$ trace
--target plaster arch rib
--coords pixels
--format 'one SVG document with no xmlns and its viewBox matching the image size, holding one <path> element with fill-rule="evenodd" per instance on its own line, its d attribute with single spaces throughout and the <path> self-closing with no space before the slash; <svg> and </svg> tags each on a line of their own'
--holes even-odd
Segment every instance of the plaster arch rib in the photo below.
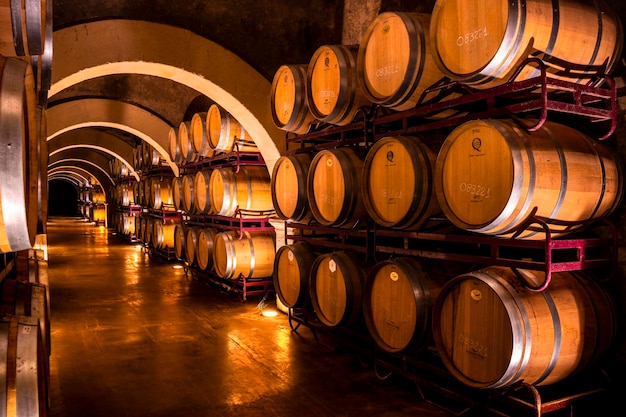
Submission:
<svg viewBox="0 0 626 417">
<path fill-rule="evenodd" d="M 125 20 L 102 20 L 69 27 L 54 32 L 54 62 L 53 83 L 49 93 L 49 97 L 66 88 L 88 79 L 114 74 L 132 73 L 166 78 L 185 85 L 205 95 L 220 105 L 241 123 L 255 141 L 271 173 L 274 162 L 280 157 L 279 149 L 284 149 L 285 133 L 274 126 L 270 110 L 270 100 L 271 82 L 234 54 L 217 44 L 186 30 L 167 25 L 143 21 Z"/>
<path fill-rule="evenodd" d="M 66 133 L 79 129 L 93 127 L 110 127 L 125 131 L 138 137 L 152 145 L 163 157 L 176 175 L 178 175 L 178 167 L 171 160 L 167 150 L 169 145 L 168 140 L 169 125 L 163 120 L 146 110 L 134 105 L 115 100 L 96 98 L 69 101 L 51 107 L 46 111 L 47 121 L 47 138 L 48 142 Z M 132 158 L 132 148 L 128 147 L 128 156 Z"/>
</svg>

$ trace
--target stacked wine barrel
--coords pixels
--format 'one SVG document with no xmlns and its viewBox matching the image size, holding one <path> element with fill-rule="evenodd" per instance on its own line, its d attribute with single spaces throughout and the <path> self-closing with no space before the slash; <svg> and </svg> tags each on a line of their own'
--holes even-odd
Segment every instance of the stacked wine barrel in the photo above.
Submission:
<svg viewBox="0 0 626 417">
<path fill-rule="evenodd" d="M 273 203 L 270 192 L 270 176 L 266 166 L 242 162 L 236 165 L 228 162 L 229 155 L 236 153 L 259 153 L 254 141 L 238 120 L 217 104 L 213 104 L 204 111 L 194 113 L 190 120 L 185 120 L 170 129 L 168 134 L 170 159 L 179 166 L 180 176 L 171 178 L 171 201 L 173 208 L 181 213 L 184 221 L 174 225 L 171 236 L 176 258 L 185 262 L 191 269 L 227 280 L 272 278 L 275 250 L 275 231 L 253 230 L 232 231 L 223 220 L 214 223 L 213 219 L 227 219 L 237 217 L 265 217 L 273 212 Z"/>
<path fill-rule="evenodd" d="M 620 203 L 625 183 L 620 160 L 611 145 L 597 141 L 569 124 L 548 120 L 531 132 L 524 127 L 537 125 L 530 115 L 474 120 L 467 118 L 451 127 L 418 135 L 403 134 L 383 137 L 368 145 L 364 130 L 361 143 L 323 148 L 313 141 L 337 125 L 359 128 L 358 117 L 370 118 L 380 106 L 389 115 L 456 96 L 431 87 L 452 81 L 486 92 L 510 81 L 520 81 L 538 76 L 542 66 L 550 77 L 566 82 L 596 85 L 616 67 L 624 38 L 618 18 L 603 2 L 561 1 L 555 9 L 549 0 L 531 3 L 437 0 L 432 13 L 386 12 L 375 17 L 359 45 L 324 45 L 317 50 L 308 64 L 280 66 L 274 77 L 270 105 L 275 125 L 292 136 L 300 147 L 289 149 L 277 160 L 271 178 L 271 192 L 277 216 L 291 226 L 306 231 L 310 224 L 329 233 L 360 230 L 369 237 L 381 230 L 404 237 L 442 222 L 451 233 L 506 239 L 541 240 L 586 233 L 588 226 L 612 215 Z M 504 388 L 523 381 L 537 386 L 558 383 L 600 362 L 616 340 L 618 320 L 614 299 L 604 286 L 585 272 L 553 272 L 551 284 L 541 293 L 528 288 L 544 281 L 546 273 L 494 265 L 475 270 L 475 266 L 432 261 L 400 254 L 383 254 L 366 247 L 367 262 L 361 251 L 341 248 L 331 251 L 319 237 L 308 239 L 304 232 L 276 251 L 274 282 L 278 298 L 288 308 L 310 311 L 324 327 L 346 328 L 362 320 L 377 349 L 392 354 L 413 354 L 433 346 L 452 376 L 475 388 Z M 452 118 L 458 114 L 448 111 L 429 117 Z"/>
</svg>

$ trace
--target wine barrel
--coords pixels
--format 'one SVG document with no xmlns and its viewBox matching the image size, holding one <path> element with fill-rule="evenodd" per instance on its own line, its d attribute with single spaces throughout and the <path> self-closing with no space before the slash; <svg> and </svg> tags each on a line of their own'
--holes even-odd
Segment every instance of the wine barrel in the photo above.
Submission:
<svg viewBox="0 0 626 417">
<path fill-rule="evenodd" d="M 153 146 L 146 142 L 142 142 L 142 145 L 144 153 L 143 159 L 145 167 L 148 169 L 155 168 L 161 166 L 161 156 L 158 150 L 156 150 Z"/>
<path fill-rule="evenodd" d="M 231 152 L 236 150 L 241 151 L 250 151 L 254 152 L 258 151 L 256 144 L 243 127 L 234 117 L 219 105 L 214 104 L 209 107 L 206 122 L 206 132 L 209 139 L 209 145 L 215 153 Z"/>
<path fill-rule="evenodd" d="M 194 203 L 196 208 L 196 212 L 200 214 L 212 214 L 211 197 L 210 199 L 211 193 L 209 186 L 210 184 L 211 170 L 201 170 L 196 173 L 194 180 L 193 190 L 194 194 Z"/>
<path fill-rule="evenodd" d="M 21 57 L 43 55 L 46 42 L 52 41 L 46 37 L 52 34 L 46 29 L 52 25 L 51 16 L 47 15 L 51 13 L 51 9 L 47 3 L 52 3 L 44 0 L 38 1 L 22 1 L 0 0 L 0 55 L 7 57 Z"/>
<path fill-rule="evenodd" d="M 530 291 L 522 286 L 518 274 L 535 283 L 544 279 L 544 272 L 517 270 L 504 267 L 489 267 L 455 277 L 444 285 L 433 307 L 433 334 L 436 346 L 445 365 L 456 378 L 467 385 L 478 388 L 495 388 L 506 387 L 520 381 L 533 385 L 548 385 L 558 382 L 595 364 L 608 352 L 616 335 L 616 309 L 609 293 L 581 272 L 553 272 L 550 284 L 544 292 Z"/>
<path fill-rule="evenodd" d="M 312 214 L 319 223 L 328 226 L 352 227 L 356 222 L 367 215 L 360 189 L 360 178 L 364 163 L 352 148 L 342 148 L 323 150 L 317 153 L 311 162 L 307 180 L 307 195 Z"/>
<path fill-rule="evenodd" d="M 328 123 L 338 125 L 346 125 L 352 122 L 358 109 L 372 104 L 366 98 L 358 82 L 357 67 L 357 61 L 358 45 L 323 45 L 316 50 L 311 59 L 307 71 L 307 98 L 310 110 L 316 119 Z"/>
<path fill-rule="evenodd" d="M 206 125 L 208 112 L 201 112 L 193 114 L 190 124 L 190 134 L 193 151 L 197 154 L 198 157 L 208 157 L 213 156 L 214 152 L 210 145 L 209 138 Z"/>
<path fill-rule="evenodd" d="M 0 396 L 0 412 L 4 415 L 29 416 L 46 416 L 48 403 L 48 360 L 42 340 L 39 322 L 37 318 L 24 316 L 6 315 L 0 317 L 0 361 L 6 365 L 6 371 L 0 373 L 0 385 L 7 395 Z"/>
<path fill-rule="evenodd" d="M 192 144 L 192 140 L 190 136 L 191 125 L 189 121 L 184 121 L 179 124 L 178 133 L 178 141 L 180 148 L 182 156 L 182 163 L 192 163 L 197 161 L 199 157 L 194 151 Z"/>
<path fill-rule="evenodd" d="M 418 230 L 428 218 L 440 211 L 433 184 L 436 155 L 417 137 L 398 136 L 381 138 L 369 150 L 364 161 L 361 184 L 363 199 L 367 212 L 380 226 L 410 230 Z"/>
<path fill-rule="evenodd" d="M 443 72 L 454 80 L 469 84 L 476 88 L 489 88 L 506 82 L 525 59 L 531 56 L 539 57 L 547 64 L 550 77 L 585 84 L 599 74 L 610 74 L 619 61 L 624 37 L 621 24 L 615 13 L 602 1 L 585 2 L 577 0 L 561 0 L 557 4 L 550 0 L 540 0 L 531 2 L 499 0 L 438 0 L 433 10 L 431 24 L 431 36 L 434 57 Z M 540 75 L 535 65 L 529 65 L 522 70 L 516 80 L 528 79 Z M 454 31 L 450 26 L 450 22 L 455 22 Z"/>
<path fill-rule="evenodd" d="M 217 229 L 213 228 L 199 228 L 197 231 L 195 255 L 197 265 L 201 270 L 212 271 L 214 263 L 214 256 L 215 238 L 218 233 Z"/>
<path fill-rule="evenodd" d="M 154 177 L 151 183 L 152 190 L 151 194 L 152 198 L 151 203 L 151 207 L 158 210 L 172 210 L 174 206 L 172 184 L 171 177 L 163 177 L 158 179 Z"/>
<path fill-rule="evenodd" d="M 307 198 L 307 181 L 309 169 L 312 160 L 312 156 L 307 153 L 299 153 L 301 154 L 285 155 L 280 157 L 275 163 L 270 181 L 270 190 L 273 204 L 277 216 L 284 220 L 291 220 L 301 222 L 306 222 L 312 215 Z"/>
<path fill-rule="evenodd" d="M 122 217 L 122 229 L 121 233 L 126 236 L 135 235 L 136 231 L 136 217 L 126 213 L 124 213 Z"/>
<path fill-rule="evenodd" d="M 38 164 L 31 164 L 30 161 L 39 161 L 38 134 L 36 111 L 36 101 L 33 76 L 31 66 L 20 59 L 0 57 L 0 146 L 2 150 L 0 154 L 0 205 L 5 208 L 0 211 L 0 253 L 14 252 L 31 248 L 34 242 L 37 231 L 39 201 L 38 200 Z"/>
<path fill-rule="evenodd" d="M 432 306 L 437 297 L 442 286 L 440 282 L 430 275 L 417 259 L 406 257 L 400 257 L 377 263 L 369 273 L 363 288 L 363 315 L 370 334 L 379 348 L 387 352 L 395 353 L 402 352 L 415 352 L 425 347 L 431 342 L 431 330 Z"/>
<path fill-rule="evenodd" d="M 367 29 L 360 44 L 357 57 L 358 80 L 364 94 L 371 102 L 400 111 L 407 110 L 415 107 L 425 90 L 445 77 L 432 57 L 430 45 L 430 14 L 395 12 L 385 12 L 378 15 Z M 423 102 L 432 97 L 434 92 L 423 98 Z"/>
<path fill-rule="evenodd" d="M 361 260 L 352 252 L 344 251 L 335 252 L 319 255 L 315 260 L 312 267 L 309 283 L 311 301 L 318 319 L 325 325 L 329 327 L 344 327 L 353 323 L 361 316 L 362 290 L 366 274 L 363 269 Z"/>
<path fill-rule="evenodd" d="M 197 263 L 196 255 L 197 249 L 197 238 L 200 227 L 194 226 L 189 226 L 184 229 L 184 250 L 183 254 L 184 258 L 188 265 L 194 265 L 194 263 Z"/>
<path fill-rule="evenodd" d="M 174 249 L 174 241 L 175 229 L 176 225 L 180 223 L 179 221 L 174 221 L 170 220 L 164 221 L 159 219 L 153 222 L 153 229 L 152 242 L 155 248 L 165 250 L 170 249 Z"/>
<path fill-rule="evenodd" d="M 452 131 L 442 146 L 436 161 L 435 185 L 438 199 L 443 212 L 454 224 L 463 229 L 492 235 L 509 236 L 520 229 L 536 208 L 535 218 L 546 219 L 553 237 L 579 230 L 588 223 L 610 214 L 618 204 L 623 190 L 623 174 L 619 160 L 611 149 L 570 127 L 547 121 L 538 131 L 528 133 L 510 120 L 483 120 L 467 122 Z M 532 225 L 518 236 L 524 239 L 545 239 L 543 227 Z"/>
<path fill-rule="evenodd" d="M 183 210 L 183 194 L 182 181 L 182 177 L 172 177 L 172 199 L 173 205 L 175 210 Z"/>
<path fill-rule="evenodd" d="M 216 168 L 211 173 L 209 181 L 210 199 L 211 206 L 215 214 L 223 216 L 235 216 L 237 209 L 262 212 L 273 210 L 272 198 L 270 187 L 270 178 L 266 166 L 240 166 L 238 173 L 234 168 L 230 167 Z"/>
<path fill-rule="evenodd" d="M 45 352 L 49 355 L 51 351 L 50 314 L 49 297 L 48 286 L 42 283 L 11 278 L 7 278 L 2 281 L 1 290 L 2 294 L 1 299 L 0 310 L 4 314 L 33 317 L 39 321 L 39 328 Z M 37 266 L 28 266 L 33 274 L 37 274 Z"/>
<path fill-rule="evenodd" d="M 275 257 L 275 233 L 263 231 L 245 231 L 240 235 L 238 231 L 219 232 L 215 237 L 213 257 L 215 273 L 220 277 L 226 279 L 238 279 L 242 277 L 250 279 L 272 277 Z"/>
<path fill-rule="evenodd" d="M 307 69 L 308 65 L 283 65 L 279 67 L 274 76 L 272 83 L 270 98 L 270 106 L 273 122 L 279 129 L 298 134 L 305 134 L 310 130 L 311 124 L 316 121 L 309 108 L 307 97 Z"/>
<path fill-rule="evenodd" d="M 280 247 L 275 256 L 275 260 L 273 276 L 274 287 L 277 295 L 283 305 L 289 308 L 305 307 L 310 304 L 310 297 L 308 281 L 311 270 L 316 257 L 311 246 L 305 242 L 298 242 Z"/>
<path fill-rule="evenodd" d="M 182 177 L 182 208 L 184 212 L 191 213 L 195 213 L 195 205 L 194 182 L 195 176 L 191 174 L 187 174 Z"/>
<path fill-rule="evenodd" d="M 186 240 L 186 231 L 187 227 L 182 224 L 176 224 L 174 231 L 174 253 L 176 258 L 181 260 L 185 258 Z"/>
<path fill-rule="evenodd" d="M 168 134 L 169 146 L 169 153 L 171 161 L 177 164 L 181 164 L 183 161 L 183 154 L 180 145 L 178 137 L 178 128 L 174 127 L 171 127 Z"/>
</svg>

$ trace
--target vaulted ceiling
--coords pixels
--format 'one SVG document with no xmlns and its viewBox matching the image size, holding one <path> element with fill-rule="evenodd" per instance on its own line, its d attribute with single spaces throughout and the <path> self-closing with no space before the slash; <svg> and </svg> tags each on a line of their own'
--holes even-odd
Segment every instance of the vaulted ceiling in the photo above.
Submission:
<svg viewBox="0 0 626 417">
<path fill-rule="evenodd" d="M 356 13 L 370 14 L 388 10 L 430 12 L 436 0 L 410 1 L 309 0 L 305 1 L 281 0 L 262 1 L 254 0 L 47 0 L 52 2 L 53 51 L 51 84 L 45 101 L 49 155 L 49 177 L 68 179 L 91 178 L 107 188 L 112 184 L 108 162 L 113 159 L 121 160 L 132 170 L 132 150 L 142 141 L 149 143 L 168 161 L 168 131 L 197 112 L 206 111 L 212 103 L 217 103 L 234 116 L 255 139 L 269 166 L 283 153 L 285 133 L 274 126 L 270 112 L 269 101 L 272 78 L 280 65 L 307 63 L 320 45 L 343 43 L 346 27 L 360 25 L 351 21 L 351 9 L 366 8 Z M 625 21 L 626 7 L 622 0 L 606 0 Z M 170 162 L 172 169 L 177 172 L 176 165 Z"/>
</svg>

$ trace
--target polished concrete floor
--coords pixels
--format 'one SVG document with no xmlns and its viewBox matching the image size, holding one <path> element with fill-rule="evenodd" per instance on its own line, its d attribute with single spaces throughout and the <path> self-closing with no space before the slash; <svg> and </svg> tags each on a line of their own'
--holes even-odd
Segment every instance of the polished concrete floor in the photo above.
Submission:
<svg viewBox="0 0 626 417">
<path fill-rule="evenodd" d="M 422 400 L 416 385 L 401 377 L 382 378 L 361 358 L 342 344 L 323 337 L 316 339 L 310 328 L 302 326 L 294 333 L 285 314 L 272 318 L 262 317 L 260 308 L 266 301 L 259 295 L 242 302 L 235 296 L 199 280 L 188 277 L 182 269 L 173 269 L 173 263 L 153 257 L 103 228 L 78 219 L 52 218 L 49 224 L 48 241 L 52 341 L 51 348 L 50 417 L 223 416 L 294 416 L 298 417 L 329 416 L 389 417 L 404 416 L 450 416 L 449 412 Z"/>
</svg>

